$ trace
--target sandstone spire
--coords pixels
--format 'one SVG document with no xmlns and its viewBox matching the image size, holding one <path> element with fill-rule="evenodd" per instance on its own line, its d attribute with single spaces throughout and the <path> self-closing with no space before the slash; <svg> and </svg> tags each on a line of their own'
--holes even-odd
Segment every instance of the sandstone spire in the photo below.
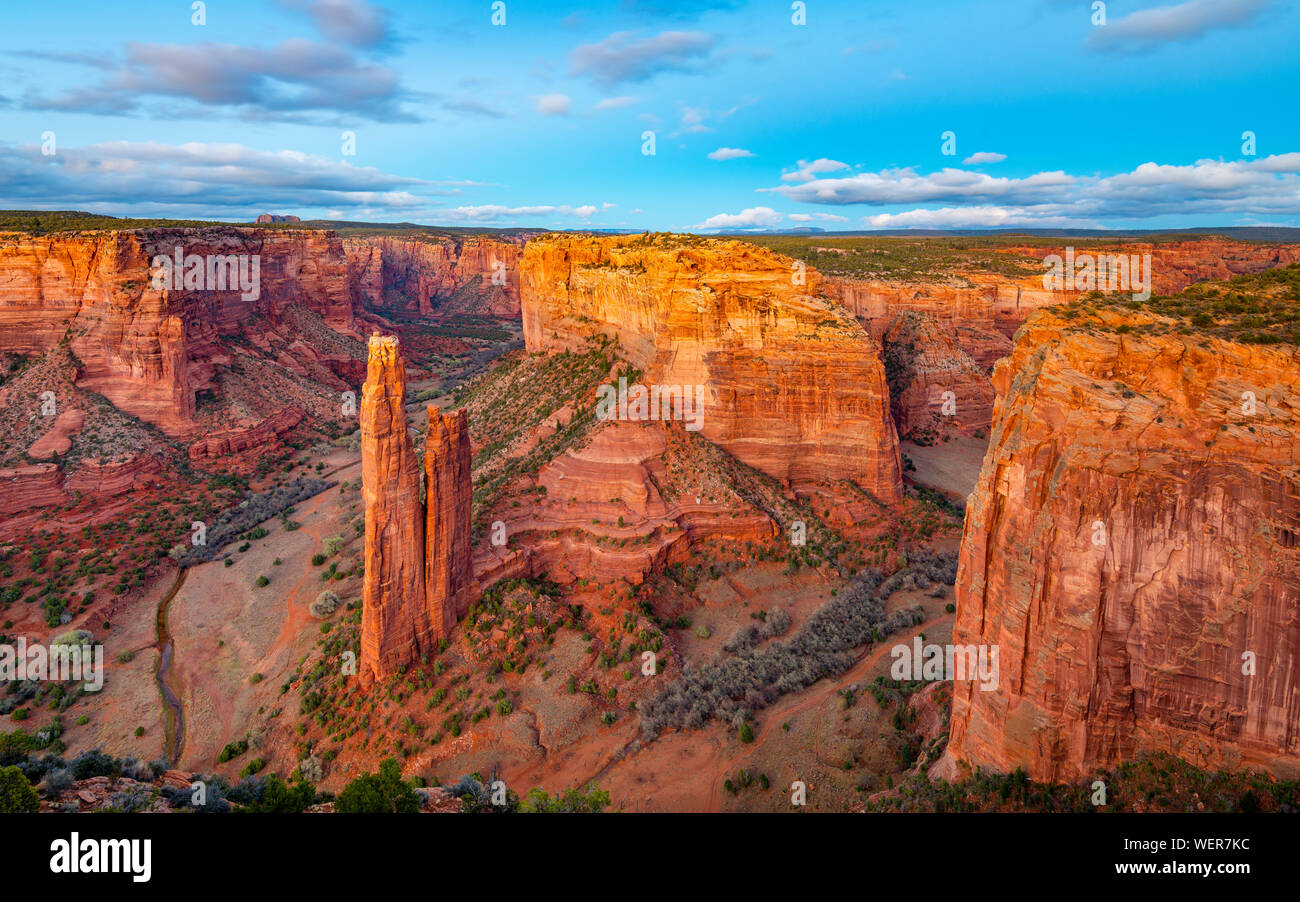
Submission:
<svg viewBox="0 0 1300 902">
<path fill-rule="evenodd" d="M 424 513 L 420 498 L 420 475 L 412 441 L 408 435 L 405 416 L 405 374 L 397 338 L 374 335 L 369 340 L 368 375 L 362 393 L 360 424 L 366 533 L 360 671 L 363 680 L 382 678 L 426 652 L 436 637 L 425 603 Z"/>
<path fill-rule="evenodd" d="M 467 607 L 471 575 L 469 545 L 472 491 L 470 446 L 466 414 L 463 409 L 443 416 L 437 406 L 428 407 L 428 428 L 425 453 L 426 493 L 426 587 L 429 618 L 438 637 L 447 636 Z"/>
</svg>

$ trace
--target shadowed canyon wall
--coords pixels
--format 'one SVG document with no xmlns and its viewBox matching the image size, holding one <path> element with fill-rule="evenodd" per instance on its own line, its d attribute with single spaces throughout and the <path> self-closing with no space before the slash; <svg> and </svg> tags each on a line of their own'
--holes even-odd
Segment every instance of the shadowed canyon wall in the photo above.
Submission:
<svg viewBox="0 0 1300 902">
<path fill-rule="evenodd" d="M 954 642 L 998 647 L 1002 682 L 996 691 L 981 691 L 974 682 L 956 681 L 949 752 L 953 759 L 1003 772 L 1023 767 L 1034 780 L 1074 780 L 1148 750 L 1168 750 L 1202 767 L 1235 769 L 1255 766 L 1293 779 L 1300 775 L 1300 353 L 1293 347 L 1247 345 L 1173 330 L 1168 322 L 1145 314 L 1104 311 L 1072 321 L 1041 310 L 1020 330 L 1014 353 L 995 368 L 997 404 L 989 451 L 968 505 L 961 549 Z"/>
<path fill-rule="evenodd" d="M 519 316 L 519 261 L 523 249 L 521 243 L 484 238 L 436 241 L 386 236 L 382 237 L 344 239 L 350 277 L 358 298 L 371 309 L 422 314 L 466 314 L 508 317 Z"/>
<path fill-rule="evenodd" d="M 547 236 L 529 241 L 522 260 L 521 291 L 525 337 L 529 351 L 552 351 L 579 346 L 584 337 L 599 331 L 614 336 L 647 385 L 704 387 L 702 435 L 746 463 L 790 485 L 850 479 L 888 503 L 902 498 L 900 460 L 878 345 L 842 308 L 820 296 L 819 276 L 811 270 L 798 285 L 791 260 L 744 243 L 665 236 L 589 237 Z"/>
</svg>

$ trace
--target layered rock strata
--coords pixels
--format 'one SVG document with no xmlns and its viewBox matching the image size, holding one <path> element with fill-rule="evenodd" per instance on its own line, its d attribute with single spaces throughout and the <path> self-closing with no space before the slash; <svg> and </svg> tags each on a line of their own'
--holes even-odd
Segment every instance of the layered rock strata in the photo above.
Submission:
<svg viewBox="0 0 1300 902">
<path fill-rule="evenodd" d="M 850 479 L 888 503 L 902 498 L 901 469 L 878 344 L 838 305 L 820 296 L 820 277 L 779 255 L 742 243 L 667 236 L 547 237 L 528 242 L 522 262 L 521 296 L 526 344 L 530 351 L 556 351 L 577 346 L 597 331 L 615 337 L 647 389 L 699 391 L 700 434 L 751 466 L 792 485 Z"/>
<path fill-rule="evenodd" d="M 1294 347 L 1251 345 L 1177 331 L 1174 324 L 1145 314 L 1104 311 L 1071 321 L 1041 310 L 1021 330 L 1013 353 L 993 374 L 998 394 L 990 447 L 967 509 L 958 580 L 954 643 L 996 646 L 1000 654 L 1000 682 L 995 691 L 981 691 L 977 683 L 956 681 L 949 752 L 952 760 L 1003 772 L 1021 767 L 1036 780 L 1080 779 L 1145 751 L 1162 749 L 1209 768 L 1259 768 L 1294 780 L 1300 773 L 1300 355 Z"/>
</svg>

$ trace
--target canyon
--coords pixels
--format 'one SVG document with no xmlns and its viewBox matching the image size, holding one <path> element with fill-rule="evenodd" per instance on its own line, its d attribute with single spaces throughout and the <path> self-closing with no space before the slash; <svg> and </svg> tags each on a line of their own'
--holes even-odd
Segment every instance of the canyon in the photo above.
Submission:
<svg viewBox="0 0 1300 902">
<path fill-rule="evenodd" d="M 517 692 L 528 643 L 499 614 L 521 584 L 550 593 L 527 600 L 524 634 L 550 619 L 576 630 L 558 677 L 593 684 L 592 718 L 617 715 L 643 690 L 618 668 L 623 648 L 663 650 L 662 667 L 707 661 L 709 627 L 741 630 L 792 597 L 807 617 L 863 568 L 899 569 L 913 552 L 957 549 L 958 510 L 926 496 L 931 486 L 903 466 L 900 437 L 937 456 L 984 453 L 976 484 L 946 494 L 965 498 L 954 616 L 940 594 L 927 597 L 926 631 L 951 629 L 954 643 L 999 647 L 1003 674 L 997 692 L 954 682 L 948 747 L 933 776 L 1024 770 L 1034 781 L 1073 782 L 1150 752 L 1170 752 L 1200 767 L 1300 777 L 1300 697 L 1296 691 L 1300 596 L 1297 372 L 1295 346 L 1234 340 L 1116 303 L 1080 307 L 1080 292 L 1050 290 L 1012 267 L 896 277 L 829 275 L 746 241 L 665 235 L 416 236 L 219 227 L 0 236 L 0 406 L 11 447 L 0 468 L 0 508 L 11 536 L 41 529 L 50 509 L 66 509 L 69 530 L 108 521 L 160 495 L 183 471 L 215 486 L 248 477 L 260 488 L 299 468 L 343 481 L 312 499 L 304 553 L 360 538 L 358 554 L 284 590 L 271 548 L 261 572 L 218 561 L 200 584 L 217 587 L 227 565 L 248 585 L 269 573 L 271 593 L 328 583 L 349 615 L 288 610 L 279 635 L 320 633 L 359 650 L 360 693 L 445 660 L 486 693 Z M 1300 247 L 1209 240 L 1124 245 L 1152 253 L 1156 292 L 1293 263 Z M 150 260 L 178 247 L 187 255 L 260 255 L 260 293 L 152 288 Z M 602 389 L 622 383 L 680 390 L 701 416 L 598 414 Z M 491 764 L 474 735 L 412 759 Z M 457 336 L 497 322 L 522 330 L 524 348 L 468 343 Z M 284 670 L 272 682 L 320 697 L 315 678 Z M 1029 241 L 995 249 L 1011 258 L 1061 252 Z M 942 712 L 927 709 L 926 743 L 939 741 Z M 493 694 L 488 707 L 507 711 L 521 699 Z M 550 724 L 535 726 L 537 744 L 553 750 Z M 552 712 L 535 686 L 528 711 Z M 150 540 L 148 560 L 164 559 L 168 545 Z M 443 359 L 474 360 L 453 378 Z M 343 749 L 349 767 L 365 760 L 354 744 Z M 581 737 L 613 755 L 605 733 Z M 36 413 L 45 390 L 54 395 L 50 414 Z M 279 752 L 293 744 L 267 725 Z M 683 750 L 685 732 L 662 742 Z"/>
</svg>

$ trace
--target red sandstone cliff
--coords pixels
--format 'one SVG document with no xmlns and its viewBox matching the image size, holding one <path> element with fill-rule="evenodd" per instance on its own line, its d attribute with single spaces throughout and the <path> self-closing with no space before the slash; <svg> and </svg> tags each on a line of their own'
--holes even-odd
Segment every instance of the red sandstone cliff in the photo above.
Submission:
<svg viewBox="0 0 1300 902">
<path fill-rule="evenodd" d="M 529 241 L 523 256 L 521 290 L 525 336 L 529 351 L 552 351 L 578 345 L 585 336 L 599 331 L 617 337 L 627 359 L 642 371 L 645 386 L 701 386 L 704 392 L 702 435 L 750 465 L 790 484 L 804 484 L 850 479 L 888 503 L 903 494 L 896 432 L 889 415 L 883 367 L 877 343 L 837 305 L 819 296 L 819 276 L 810 270 L 800 285 L 790 259 L 743 243 L 665 236 L 582 237 L 548 236 Z"/>
<path fill-rule="evenodd" d="M 967 510 L 957 586 L 956 643 L 991 644 L 1000 651 L 1000 686 L 993 692 L 959 680 L 955 686 L 949 754 L 957 760 L 999 771 L 1022 767 L 1036 780 L 1078 779 L 1146 750 L 1168 750 L 1201 766 L 1235 769 L 1254 766 L 1295 780 L 1300 772 L 1300 357 L 1295 347 L 1246 345 L 1204 336 L 1179 334 L 1147 314 L 1102 313 L 1073 322 L 1041 310 L 1020 331 L 1014 353 L 994 372 L 998 398 L 989 451 Z M 1254 673 L 1242 672 L 1248 652 L 1256 663 Z"/>
<path fill-rule="evenodd" d="M 892 414 L 900 436 L 908 437 L 915 431 L 944 431 L 951 428 L 968 434 L 987 429 L 991 422 L 994 392 L 986 374 L 930 315 L 908 311 L 899 315 L 884 336 L 887 374 L 890 382 Z"/>
<path fill-rule="evenodd" d="M 344 239 L 352 288 L 360 301 L 375 310 L 398 310 L 423 314 L 469 314 L 513 317 L 519 314 L 519 262 L 523 248 L 517 243 L 487 238 L 431 240 L 384 236 L 385 237 Z"/>
<path fill-rule="evenodd" d="M 363 387 L 360 414 L 360 425 L 365 516 L 365 563 L 362 604 L 360 675 L 368 681 L 385 677 L 430 651 L 441 633 L 430 620 L 425 600 L 424 511 L 420 498 L 421 480 L 414 448 L 407 427 L 405 412 L 405 372 L 396 338 L 375 336 L 370 339 L 367 379 Z"/>
<path fill-rule="evenodd" d="M 38 237 L 15 234 L 0 235 L 0 350 L 25 354 L 44 353 L 68 335 L 71 349 L 81 364 L 76 384 L 104 395 L 118 408 L 153 424 L 174 437 L 194 434 L 195 393 L 210 386 L 216 363 L 225 357 L 224 337 L 241 330 L 256 315 L 276 325 L 290 304 L 299 304 L 320 314 L 333 327 L 347 332 L 353 326 L 352 302 L 342 245 L 333 233 L 224 227 L 197 229 L 151 229 L 112 232 L 66 233 Z M 152 263 L 157 256 L 173 257 L 179 246 L 183 255 L 259 257 L 257 298 L 245 300 L 239 287 L 222 289 L 153 288 Z"/>
</svg>

